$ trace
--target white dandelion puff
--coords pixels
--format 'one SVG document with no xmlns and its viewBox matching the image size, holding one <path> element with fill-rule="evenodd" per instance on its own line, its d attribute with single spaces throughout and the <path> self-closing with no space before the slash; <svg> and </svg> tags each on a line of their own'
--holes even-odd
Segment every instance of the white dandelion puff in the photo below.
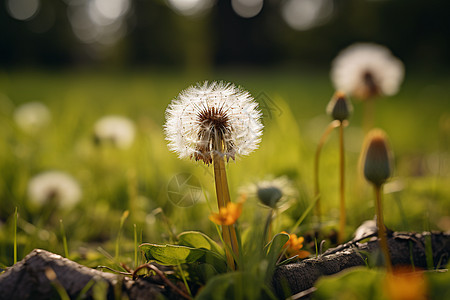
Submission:
<svg viewBox="0 0 450 300">
<path fill-rule="evenodd" d="M 132 144 L 134 140 L 135 136 L 135 126 L 133 122 L 129 119 L 121 116 L 116 116 L 112 115 L 103 117 L 96 122 L 94 126 L 94 133 L 96 142 L 101 143 L 107 142 L 121 149 L 125 149 L 129 148 Z"/>
<path fill-rule="evenodd" d="M 385 95 L 390 96 L 396 94 L 403 79 L 404 75 L 404 68 L 403 64 L 400 60 L 393 56 L 389 49 L 380 45 L 369 43 L 356 43 L 341 51 L 332 63 L 331 78 L 336 89 L 352 95 L 363 100 L 380 95 Z"/>
<path fill-rule="evenodd" d="M 51 115 L 49 109 L 43 103 L 39 102 L 30 102 L 21 105 L 15 109 L 14 114 L 14 119 L 19 128 L 28 133 L 35 133 L 43 128 L 48 125 L 51 119 Z"/>
<path fill-rule="evenodd" d="M 58 171 L 46 171 L 35 176 L 28 182 L 28 196 L 31 201 L 39 205 L 44 205 L 53 201 L 63 208 L 70 208 L 79 202 L 82 193 L 78 182 L 70 175 L 64 172 Z"/>
<path fill-rule="evenodd" d="M 258 108 L 258 104 L 248 92 L 230 83 L 218 82 L 203 82 L 184 90 L 171 102 L 166 111 L 166 118 L 165 131 L 169 149 L 177 153 L 180 158 L 192 158 L 196 160 L 202 160 L 207 164 L 212 162 L 213 154 L 221 155 L 227 159 L 247 155 L 258 148 L 261 139 L 263 126 L 260 119 L 262 115 Z"/>
</svg>

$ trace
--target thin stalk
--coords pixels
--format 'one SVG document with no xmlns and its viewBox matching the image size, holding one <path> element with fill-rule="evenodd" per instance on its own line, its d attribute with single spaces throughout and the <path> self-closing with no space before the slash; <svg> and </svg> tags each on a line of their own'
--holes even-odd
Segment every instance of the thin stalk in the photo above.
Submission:
<svg viewBox="0 0 450 300">
<path fill-rule="evenodd" d="M 62 219 L 60 219 L 60 227 L 63 243 L 64 253 L 66 258 L 70 257 L 69 256 L 69 254 L 67 240 L 65 231 Z"/>
<path fill-rule="evenodd" d="M 389 251 L 387 241 L 387 237 L 385 228 L 383 220 L 383 212 L 381 194 L 381 190 L 382 190 L 381 186 L 374 185 L 375 190 L 375 194 L 376 202 L 375 201 L 376 210 L 378 233 L 378 237 L 380 242 L 380 246 L 384 256 L 386 265 L 388 272 L 392 271 L 392 263 L 391 263 Z"/>
<path fill-rule="evenodd" d="M 344 143 L 344 127 L 343 122 L 340 122 L 339 131 L 340 167 L 340 210 L 339 233 L 338 240 L 341 245 L 345 240 L 345 232 L 346 220 L 345 197 L 345 166 Z"/>
<path fill-rule="evenodd" d="M 273 208 L 272 210 L 271 208 L 270 211 L 267 217 L 264 229 L 263 239 L 263 243 L 270 242 L 272 238 L 271 236 L 272 234 L 272 228 L 271 230 L 272 224 L 272 220 L 274 212 Z M 264 248 L 264 245 L 263 246 Z"/>
<path fill-rule="evenodd" d="M 216 191 L 217 198 L 218 204 L 219 209 L 227 206 L 227 204 L 231 202 L 230 197 L 227 180 L 226 173 L 224 157 L 218 154 L 214 154 L 213 157 L 214 171 Z M 239 248 L 238 244 L 237 237 L 234 225 L 222 225 L 222 234 L 225 244 L 229 246 L 232 250 L 235 257 L 239 258 Z M 230 252 L 227 247 L 225 247 L 227 260 L 229 266 L 232 270 L 236 270 L 234 261 L 233 256 Z"/>
<path fill-rule="evenodd" d="M 134 228 L 134 262 L 135 270 L 138 266 L 138 248 L 137 233 L 137 229 L 136 224 L 133 224 Z"/>
<path fill-rule="evenodd" d="M 14 250 L 14 264 L 18 263 L 17 262 L 17 227 L 18 213 L 18 209 L 16 206 L 14 216 Z"/>
<path fill-rule="evenodd" d="M 115 260 L 118 261 L 119 261 L 120 242 L 122 231 L 123 226 L 126 219 L 128 218 L 129 212 L 127 209 L 122 215 L 120 219 L 120 224 L 118 233 L 116 241 L 115 254 Z"/>
<path fill-rule="evenodd" d="M 177 266 L 179 270 L 181 276 L 184 284 L 188 293 L 191 298 L 192 298 L 192 294 L 189 286 L 187 282 L 186 277 L 184 274 L 184 272 L 182 268 L 180 263 L 177 260 Z"/>
<path fill-rule="evenodd" d="M 336 120 L 330 123 L 321 137 L 319 141 L 319 143 L 316 150 L 314 164 L 314 184 L 315 198 L 317 198 L 316 205 L 316 215 L 318 219 L 319 226 L 320 226 L 321 218 L 320 192 L 319 179 L 319 164 L 320 154 L 323 147 L 328 137 L 334 128 L 338 127 L 340 124 L 340 122 Z"/>
</svg>

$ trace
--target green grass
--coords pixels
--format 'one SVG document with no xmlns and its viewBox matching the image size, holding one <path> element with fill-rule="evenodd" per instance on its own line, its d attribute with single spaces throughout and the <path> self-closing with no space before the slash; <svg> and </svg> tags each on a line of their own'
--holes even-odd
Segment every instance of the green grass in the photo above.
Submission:
<svg viewBox="0 0 450 300">
<path fill-rule="evenodd" d="M 168 225 L 175 234 L 188 230 L 199 230 L 219 239 L 214 226 L 208 219 L 209 211 L 207 203 L 202 201 L 191 207 L 181 208 L 172 204 L 167 198 L 167 185 L 174 175 L 185 172 L 194 174 L 200 181 L 207 196 L 214 199 L 214 180 L 211 167 L 189 161 L 182 161 L 168 151 L 162 127 L 165 107 L 184 88 L 202 79 L 223 79 L 243 86 L 256 96 L 263 92 L 270 100 L 258 96 L 257 101 L 274 109 L 272 117 L 263 109 L 265 127 L 262 144 L 255 153 L 227 164 L 231 198 L 236 199 L 241 186 L 271 175 L 288 175 L 299 190 L 299 198 L 283 215 L 275 230 L 285 230 L 291 227 L 313 200 L 313 159 L 316 145 L 329 120 L 325 113 L 325 107 L 334 92 L 326 72 L 268 70 L 251 72 L 223 71 L 207 77 L 191 76 L 170 72 L 105 73 L 71 72 L 22 72 L 0 73 L 0 235 L 0 265 L 12 265 L 14 261 L 14 209 L 18 206 L 17 240 L 19 260 L 33 249 L 39 247 L 61 254 L 70 253 L 70 258 L 90 266 L 102 264 L 117 266 L 97 250 L 99 246 L 109 253 L 120 253 L 120 261 L 132 266 L 135 261 L 135 227 L 142 231 L 142 242 L 162 243 L 170 239 Z M 376 125 L 384 129 L 389 136 L 395 153 L 396 177 L 405 185 L 402 191 L 384 195 L 385 221 L 390 229 L 418 231 L 443 228 L 440 221 L 450 214 L 449 158 L 450 114 L 448 110 L 449 78 L 444 76 L 425 76 L 418 74 L 408 74 L 400 93 L 393 97 L 381 99 L 376 104 Z M 358 173 L 357 164 L 362 138 L 361 124 L 362 104 L 354 101 L 355 112 L 346 131 L 347 189 L 348 232 L 352 232 L 364 220 L 373 218 L 374 212 L 372 191 Z M 42 217 L 45 208 L 33 206 L 26 194 L 27 181 L 34 175 L 49 168 L 67 171 L 79 181 L 83 190 L 82 201 L 72 210 L 56 210 L 47 220 Z M 110 148 L 98 148 L 92 142 L 92 126 L 99 116 L 117 114 L 131 118 L 137 125 L 137 136 L 132 148 L 124 151 Z M 323 149 L 321 159 L 322 212 L 328 225 L 336 227 L 338 220 L 338 160 L 336 131 Z M 38 134 L 29 135 L 18 129 L 12 118 L 12 111 L 18 104 L 40 100 L 50 108 L 52 115 L 51 125 Z M 240 224 L 244 229 L 256 213 L 262 209 L 253 198 L 246 202 Z M 311 228 L 311 215 L 307 215 L 299 230 L 300 234 Z M 121 217 L 124 210 L 131 212 L 128 219 L 122 223 Z M 168 221 L 154 211 L 161 207 Z M 62 237 L 59 220 L 64 220 L 64 232 Z M 67 237 L 68 250 L 62 242 Z M 120 232 L 120 244 L 116 244 Z"/>
</svg>

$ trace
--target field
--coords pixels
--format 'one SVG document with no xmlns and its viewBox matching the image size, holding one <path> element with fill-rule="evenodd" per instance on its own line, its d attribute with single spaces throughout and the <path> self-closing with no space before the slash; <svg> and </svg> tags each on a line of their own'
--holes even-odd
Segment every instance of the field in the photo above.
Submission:
<svg viewBox="0 0 450 300">
<path fill-rule="evenodd" d="M 71 72 L 30 71 L 0 72 L 0 265 L 4 267 L 14 264 L 14 233 L 17 229 L 18 260 L 35 248 L 43 248 L 92 267 L 107 265 L 118 269 L 117 261 L 132 265 L 141 263 L 142 256 L 135 257 L 136 244 L 143 242 L 164 243 L 185 230 L 199 230 L 219 240 L 214 224 L 208 220 L 211 207 L 216 210 L 212 167 L 199 162 L 180 160 L 168 150 L 163 130 L 165 108 L 181 90 L 206 78 L 160 70 L 123 73 L 107 72 L 88 72 L 80 70 Z M 375 125 L 387 131 L 395 156 L 395 175 L 384 196 L 386 227 L 398 231 L 450 230 L 450 112 L 448 103 L 450 92 L 450 77 L 443 75 L 426 76 L 418 73 L 408 74 L 399 93 L 395 96 L 377 99 Z M 231 81 L 246 88 L 257 100 L 263 113 L 264 133 L 259 149 L 247 157 L 242 157 L 227 164 L 231 198 L 236 200 L 244 187 L 261 180 L 285 175 L 292 181 L 297 193 L 290 206 L 275 222 L 274 232 L 290 229 L 313 200 L 313 158 L 318 141 L 330 120 L 324 109 L 334 92 L 326 71 L 257 70 L 241 72 L 224 70 L 213 74 L 206 79 Z M 347 217 L 347 240 L 360 224 L 375 215 L 372 189 L 362 178 L 358 168 L 358 160 L 363 139 L 363 103 L 354 100 L 354 114 L 346 131 Z M 72 208 L 31 203 L 27 193 L 28 182 L 35 175 L 46 170 L 62 170 L 76 178 L 82 189 L 82 200 Z M 321 193 L 325 224 L 328 229 L 337 228 L 339 212 L 338 197 L 338 147 L 337 132 L 332 135 L 322 151 L 320 170 Z M 94 144 L 93 129 L 95 121 L 104 115 L 120 115 L 130 118 L 136 126 L 136 137 L 130 149 Z M 18 105 L 32 101 L 43 102 L 51 111 L 51 120 L 47 127 L 32 134 L 22 131 L 13 120 L 13 111 Z M 203 192 L 191 199 L 195 203 L 174 205 L 173 181 L 177 174 L 194 174 Z M 239 222 L 240 228 L 246 229 L 267 210 L 249 195 Z M 295 232 L 300 236 L 312 229 L 314 217 L 311 212 Z M 17 228 L 14 222 L 16 207 L 18 211 Z M 67 242 L 67 254 L 64 247 L 64 238 Z"/>
</svg>

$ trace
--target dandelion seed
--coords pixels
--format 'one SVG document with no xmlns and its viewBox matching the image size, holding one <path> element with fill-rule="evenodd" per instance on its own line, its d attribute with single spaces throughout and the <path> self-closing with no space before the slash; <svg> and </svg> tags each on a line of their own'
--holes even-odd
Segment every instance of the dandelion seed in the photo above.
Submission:
<svg viewBox="0 0 450 300">
<path fill-rule="evenodd" d="M 81 190 L 79 184 L 73 177 L 66 173 L 58 171 L 46 171 L 35 176 L 28 182 L 28 196 L 31 201 L 39 205 L 44 205 L 54 200 L 61 208 L 71 208 L 77 203 L 78 203 L 81 197 Z"/>
<path fill-rule="evenodd" d="M 180 158 L 191 158 L 197 160 L 201 160 L 207 164 L 212 163 L 213 155 L 217 154 L 228 159 L 247 155 L 258 148 L 261 138 L 263 126 L 260 120 L 262 114 L 257 108 L 257 104 L 248 92 L 230 83 L 217 82 L 205 83 L 190 87 L 181 92 L 177 98 L 173 100 L 166 111 L 166 122 L 165 126 L 166 138 L 169 143 L 169 149 L 177 153 Z"/>
<path fill-rule="evenodd" d="M 31 134 L 37 132 L 42 129 L 49 124 L 51 119 L 51 115 L 49 109 L 43 103 L 37 102 L 30 102 L 21 105 L 15 109 L 14 114 L 14 119 L 19 128 L 26 132 Z"/>
<path fill-rule="evenodd" d="M 341 90 L 358 98 L 363 100 L 381 95 L 392 95 L 396 94 L 403 79 L 404 75 L 404 67 L 402 62 L 391 54 L 390 50 L 383 46 L 370 43 L 356 43 L 341 51 L 332 63 L 331 77 L 336 89 Z"/>
<path fill-rule="evenodd" d="M 113 116 L 106 116 L 100 119 L 95 123 L 94 128 L 95 142 L 101 143 L 108 142 L 117 147 L 121 149 L 125 149 L 129 148 L 132 144 L 134 140 L 135 134 L 135 127 L 133 122 L 129 119 L 124 117 L 111 115 Z"/>
</svg>

